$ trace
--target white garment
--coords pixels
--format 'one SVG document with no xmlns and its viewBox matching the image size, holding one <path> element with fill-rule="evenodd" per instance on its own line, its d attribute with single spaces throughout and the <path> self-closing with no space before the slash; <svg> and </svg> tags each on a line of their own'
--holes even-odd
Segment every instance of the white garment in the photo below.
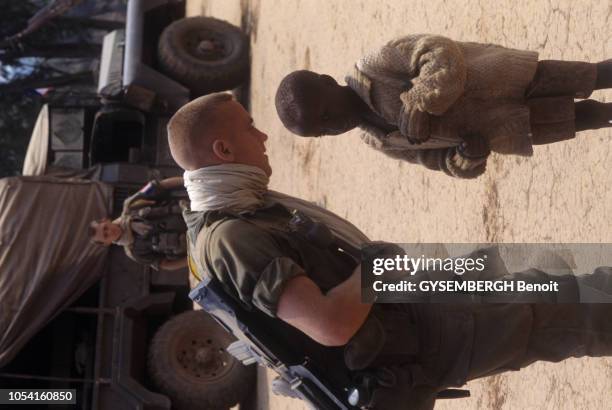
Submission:
<svg viewBox="0 0 612 410">
<path fill-rule="evenodd" d="M 268 189 L 269 178 L 264 171 L 257 167 L 233 163 L 206 167 L 184 173 L 184 183 L 191 202 L 190 210 L 203 212 L 221 209 L 236 213 L 251 212 L 271 202 L 279 203 L 289 210 L 297 209 L 316 221 L 323 223 L 339 238 L 358 248 L 369 241 L 366 235 L 349 222 L 327 210 L 312 203 L 277 192 Z"/>
<path fill-rule="evenodd" d="M 193 171 L 184 171 L 184 183 L 191 202 L 191 211 L 201 211 L 224 210 L 239 213 L 252 211 L 263 205 L 269 179 L 266 173 L 258 167 L 241 164 L 230 163 L 204 167 Z"/>
</svg>

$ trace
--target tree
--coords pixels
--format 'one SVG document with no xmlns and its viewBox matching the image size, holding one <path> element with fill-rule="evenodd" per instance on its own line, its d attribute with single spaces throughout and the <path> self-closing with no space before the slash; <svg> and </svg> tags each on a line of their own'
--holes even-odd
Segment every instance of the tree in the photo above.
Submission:
<svg viewBox="0 0 612 410">
<path fill-rule="evenodd" d="M 102 45 L 93 43 L 65 42 L 66 43 L 48 44 L 29 44 L 17 49 L 8 49 L 0 50 L 0 60 L 6 64 L 11 63 L 15 64 L 19 59 L 31 57 L 36 58 L 50 59 L 55 58 L 97 58 L 100 54 Z"/>
<path fill-rule="evenodd" d="M 38 96 L 32 93 L 28 93 L 23 95 L 13 94 L 2 95 L 0 107 L 0 177 L 16 175 L 20 172 L 31 132 L 35 121 L 42 105 L 42 99 Z"/>
<path fill-rule="evenodd" d="M 101 50 L 100 37 L 96 32 L 119 28 L 123 23 L 92 18 L 88 16 L 67 16 L 62 14 L 82 0 L 28 0 L 12 1 L 2 0 L 2 12 L 0 16 L 0 177 L 19 173 L 32 128 L 42 104 L 72 94 L 69 90 L 76 88 L 90 94 L 94 93 L 93 61 L 99 57 Z M 42 95 L 34 91 L 41 88 L 52 90 Z M 90 84 L 89 90 L 82 86 Z"/>
<path fill-rule="evenodd" d="M 52 0 L 36 12 L 33 16 L 28 19 L 26 27 L 18 32 L 9 36 L 0 41 L 0 47 L 9 47 L 19 42 L 28 35 L 36 31 L 42 27 L 52 19 L 63 14 L 82 1 L 80 0 Z"/>
</svg>

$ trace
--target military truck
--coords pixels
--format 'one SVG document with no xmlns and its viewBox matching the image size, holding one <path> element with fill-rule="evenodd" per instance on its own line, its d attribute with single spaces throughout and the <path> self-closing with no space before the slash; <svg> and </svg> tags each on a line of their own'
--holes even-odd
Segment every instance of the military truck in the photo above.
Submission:
<svg viewBox="0 0 612 410">
<path fill-rule="evenodd" d="M 148 181 L 179 175 L 180 171 L 169 155 L 165 130 L 168 119 L 179 106 L 204 93 L 234 88 L 248 79 L 248 39 L 239 29 L 219 20 L 204 17 L 184 18 L 184 2 L 169 0 L 129 0 L 125 28 L 106 35 L 100 64 L 99 100 L 42 107 L 24 161 L 23 176 L 0 180 L 0 351 L 0 388 L 76 388 L 78 409 L 222 409 L 247 399 L 255 380 L 255 367 L 245 367 L 224 350 L 233 340 L 202 311 L 192 311 L 187 271 L 157 271 L 131 261 L 120 247 L 104 248 L 91 242 L 86 228 L 91 220 L 120 214 L 124 200 Z"/>
</svg>

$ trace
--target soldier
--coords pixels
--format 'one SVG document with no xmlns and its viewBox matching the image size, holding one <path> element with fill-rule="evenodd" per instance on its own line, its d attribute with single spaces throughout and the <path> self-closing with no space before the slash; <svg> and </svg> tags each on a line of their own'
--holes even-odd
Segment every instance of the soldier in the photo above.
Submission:
<svg viewBox="0 0 612 410">
<path fill-rule="evenodd" d="M 183 177 L 173 177 L 161 181 L 153 180 L 136 193 L 124 201 L 122 213 L 120 217 L 112 221 L 108 218 L 90 222 L 90 236 L 94 242 L 107 246 L 113 244 L 123 246 L 128 257 L 141 264 L 150 266 L 154 269 L 175 270 L 186 267 L 186 247 L 185 238 L 186 226 L 181 216 L 182 210 L 179 205 L 177 198 L 173 199 L 168 197 L 168 193 L 178 188 L 183 189 Z"/>
<path fill-rule="evenodd" d="M 411 35 L 390 42 L 357 62 L 353 73 L 346 77 L 347 86 L 339 86 L 331 76 L 304 70 L 292 72 L 282 80 L 276 95 L 276 108 L 281 121 L 292 133 L 302 136 L 338 135 L 358 126 L 367 132 L 361 138 L 367 144 L 393 158 L 421 164 L 428 168 L 461 178 L 475 178 L 484 172 L 490 151 L 531 157 L 534 145 L 553 143 L 573 138 L 576 132 L 612 126 L 612 104 L 588 100 L 574 102 L 575 98 L 587 98 L 593 90 L 612 87 L 612 60 L 594 63 L 547 60 L 539 61 L 537 52 L 511 49 L 495 45 L 453 41 L 445 37 L 432 35 Z"/>
<path fill-rule="evenodd" d="M 367 369 L 379 375 L 387 387 L 376 389 L 370 404 L 375 409 L 415 408 L 432 409 L 438 392 L 450 386 L 459 386 L 472 379 L 526 366 L 538 360 L 559 361 L 572 356 L 595 356 L 612 355 L 612 304 L 497 304 L 465 305 L 441 304 L 369 304 L 361 302 L 360 267 L 344 253 L 333 247 L 320 248 L 287 229 L 292 209 L 298 209 L 311 218 L 328 226 L 336 237 L 356 247 L 368 242 L 368 238 L 349 222 L 318 206 L 268 189 L 268 182 L 272 171 L 266 153 L 266 135 L 255 127 L 249 114 L 228 94 L 212 94 L 197 99 L 184 106 L 173 116 L 168 126 L 169 144 L 173 158 L 185 170 L 184 181 L 190 200 L 190 209 L 184 213 L 188 228 L 188 247 L 196 272 L 215 276 L 233 297 L 295 327 L 321 345 L 344 347 L 347 367 L 352 370 Z M 599 272 L 609 284 L 612 288 L 612 275 L 609 269 Z"/>
</svg>

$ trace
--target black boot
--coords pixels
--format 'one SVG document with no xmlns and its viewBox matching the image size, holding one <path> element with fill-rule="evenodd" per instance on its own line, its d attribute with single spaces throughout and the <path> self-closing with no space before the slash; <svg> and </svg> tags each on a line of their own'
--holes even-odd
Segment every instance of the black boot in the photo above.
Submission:
<svg viewBox="0 0 612 410">
<path fill-rule="evenodd" d="M 576 131 L 581 131 L 612 127 L 612 103 L 604 103 L 593 100 L 583 100 L 575 103 L 575 123 Z"/>
</svg>

